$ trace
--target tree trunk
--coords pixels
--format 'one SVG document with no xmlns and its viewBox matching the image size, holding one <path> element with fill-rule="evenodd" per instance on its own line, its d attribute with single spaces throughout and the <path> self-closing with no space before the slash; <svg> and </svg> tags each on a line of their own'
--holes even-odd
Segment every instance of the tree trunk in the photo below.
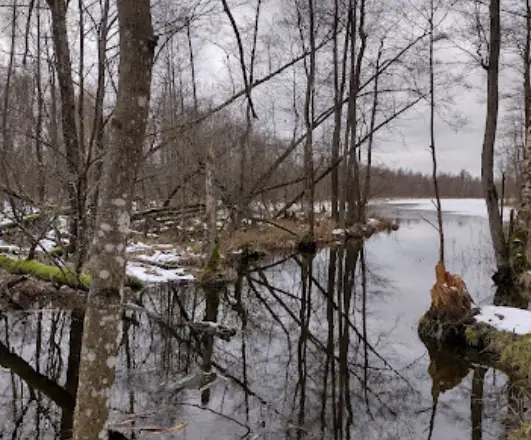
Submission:
<svg viewBox="0 0 531 440">
<path fill-rule="evenodd" d="M 206 269 L 211 272 L 219 269 L 219 264 L 217 238 L 217 222 L 216 209 L 217 211 L 214 183 L 214 152 L 212 146 L 209 146 L 207 153 L 205 171 L 206 176 L 205 187 L 205 201 L 207 230 L 206 231 L 206 252 L 207 260 Z"/>
<path fill-rule="evenodd" d="M 363 196 L 361 208 L 362 212 L 362 218 L 366 218 L 366 209 L 369 199 L 371 191 L 372 156 L 372 152 L 374 141 L 374 131 L 376 122 L 376 118 L 379 100 L 379 73 L 380 68 L 384 42 L 382 38 L 380 45 L 375 66 L 375 71 L 373 95 L 370 122 L 368 143 L 367 150 L 367 161 L 365 175 L 365 181 L 363 189 Z"/>
<path fill-rule="evenodd" d="M 129 229 L 131 206 L 137 172 L 142 158 L 142 149 L 147 123 L 153 59 L 156 40 L 153 35 L 150 4 L 149 0 L 117 0 L 120 42 L 119 84 L 115 110 L 111 125 L 110 143 L 105 161 L 102 190 L 91 259 L 93 281 L 89 292 L 81 359 L 78 396 L 74 418 L 73 440 L 90 440 L 107 437 L 106 425 L 109 412 L 108 404 L 113 381 L 121 327 L 120 305 L 125 275 L 125 246 Z"/>
<path fill-rule="evenodd" d="M 351 36 L 352 40 L 351 49 L 351 74 L 349 90 L 349 105 L 348 116 L 350 123 L 350 155 L 348 159 L 348 164 L 347 181 L 345 182 L 347 186 L 346 198 L 347 202 L 346 225 L 350 226 L 356 221 L 361 221 L 361 191 L 359 167 L 358 155 L 356 154 L 357 136 L 357 97 L 360 87 L 361 68 L 366 46 L 367 35 L 364 28 L 365 20 L 365 0 L 361 0 L 360 6 L 359 23 L 359 27 L 356 31 L 357 15 L 357 1 L 354 1 L 349 11 L 349 22 L 351 22 Z M 356 56 L 356 32 L 359 33 L 360 48 Z"/>
<path fill-rule="evenodd" d="M 434 17 L 435 13 L 434 4 L 434 0 L 430 0 L 430 8 L 429 27 L 430 31 L 429 36 L 429 66 L 430 88 L 430 146 L 432 161 L 432 178 L 436 202 L 439 238 L 439 260 L 444 267 L 445 260 L 444 243 L 444 237 L 441 202 L 437 173 L 437 160 L 435 140 L 435 89 L 434 52 Z"/>
<path fill-rule="evenodd" d="M 11 35 L 10 42 L 10 52 L 7 70 L 5 88 L 4 86 L 2 125 L 2 139 L 1 162 L 4 185 L 8 188 L 10 187 L 9 170 L 7 165 L 13 149 L 13 137 L 12 132 L 9 126 L 9 113 L 7 110 L 10 104 L 11 86 L 11 80 L 13 75 L 16 37 L 16 33 L 17 25 L 16 21 L 18 12 L 17 2 L 14 2 L 12 9 Z"/>
<path fill-rule="evenodd" d="M 37 199 L 40 204 L 44 206 L 46 189 L 46 173 L 44 159 L 43 155 L 42 134 L 44 107 L 44 95 L 42 86 L 41 59 L 41 18 L 40 14 L 36 14 L 37 22 L 36 26 L 37 36 L 37 47 L 35 80 L 37 91 L 37 117 L 35 131 L 35 151 L 37 162 Z"/>
<path fill-rule="evenodd" d="M 310 54 L 309 65 L 307 71 L 307 82 L 304 113 L 307 135 L 304 147 L 305 188 L 306 218 L 309 228 L 309 235 L 312 240 L 314 236 L 314 201 L 315 197 L 314 182 L 313 143 L 314 117 L 314 102 L 315 92 L 314 88 L 315 78 L 316 59 L 315 48 L 315 36 L 314 9 L 313 0 L 308 0 L 309 30 Z"/>
<path fill-rule="evenodd" d="M 100 29 L 98 35 L 98 75 L 94 114 L 93 127 L 89 144 L 89 155 L 91 159 L 88 163 L 93 162 L 94 169 L 92 182 L 94 188 L 88 203 L 88 209 L 89 213 L 87 237 L 92 238 L 95 232 L 95 225 L 98 209 L 97 204 L 99 197 L 103 167 L 104 141 L 105 128 L 104 119 L 105 76 L 106 64 L 107 37 L 108 33 L 109 0 L 105 0 L 100 23 Z M 92 159 L 94 155 L 96 156 L 94 162 Z"/>
<path fill-rule="evenodd" d="M 71 235 L 70 250 L 75 252 L 78 239 L 78 226 L 80 219 L 83 215 L 79 191 L 80 153 L 80 144 L 75 116 L 75 95 L 72 74 L 71 60 L 67 29 L 66 16 L 67 7 L 64 0 L 47 0 L 52 16 L 52 33 L 55 51 L 55 64 L 59 83 L 61 102 L 61 115 L 63 138 L 65 145 L 65 155 L 67 163 L 67 184 L 69 203 L 73 213 L 70 218 L 69 231 Z"/>
<path fill-rule="evenodd" d="M 531 235 L 529 231 L 531 231 L 531 109 L 530 59 L 529 59 L 531 48 L 531 5 L 529 0 L 526 1 L 527 8 L 526 33 L 527 38 L 524 57 L 524 92 L 525 123 L 525 139 L 523 156 L 524 157 L 521 180 L 520 203 L 518 214 L 518 220 L 517 229 L 525 231 L 526 241 L 525 246 L 526 262 L 531 261 Z"/>
<path fill-rule="evenodd" d="M 334 0 L 334 7 L 333 36 L 333 61 L 334 69 L 333 73 L 334 81 L 334 102 L 335 106 L 334 115 L 334 128 L 332 137 L 331 154 L 331 163 L 336 162 L 339 156 L 340 144 L 341 120 L 342 107 L 341 104 L 344 95 L 340 95 L 339 70 L 340 63 L 339 62 L 338 44 L 339 36 L 339 0 Z M 339 221 L 339 209 L 338 205 L 339 201 L 338 197 L 339 189 L 339 175 L 336 167 L 331 174 L 331 217 L 338 225 Z"/>
<path fill-rule="evenodd" d="M 496 260 L 498 274 L 504 279 L 510 270 L 507 247 L 503 231 L 503 225 L 498 204 L 498 194 L 494 179 L 494 150 L 498 117 L 499 97 L 499 66 L 501 35 L 500 30 L 500 0 L 491 0 L 489 9 L 490 13 L 490 33 L 489 60 L 487 68 L 487 111 L 482 153 L 482 168 L 481 172 L 484 195 L 487 207 L 491 237 Z"/>
<path fill-rule="evenodd" d="M 531 124 L 531 0 L 526 0 L 526 39 L 524 49 L 523 59 L 524 81 L 524 102 L 525 132 L 527 133 Z"/>
</svg>

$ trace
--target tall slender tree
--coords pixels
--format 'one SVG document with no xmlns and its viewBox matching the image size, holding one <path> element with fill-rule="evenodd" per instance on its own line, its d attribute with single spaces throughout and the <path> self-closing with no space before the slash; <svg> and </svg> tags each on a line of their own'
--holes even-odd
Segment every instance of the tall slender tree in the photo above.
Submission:
<svg viewBox="0 0 531 440">
<path fill-rule="evenodd" d="M 147 124 L 153 62 L 156 40 L 153 34 L 150 0 L 117 0 L 120 43 L 120 62 L 118 91 L 115 109 L 111 123 L 110 141 L 107 149 L 99 210 L 96 225 L 97 230 L 91 253 L 91 263 L 93 279 L 88 296 L 88 304 L 85 317 L 78 391 L 74 422 L 73 440 L 92 440 L 107 437 L 106 425 L 109 412 L 109 395 L 113 381 L 121 324 L 120 304 L 122 299 L 125 274 L 125 248 L 129 227 L 133 195 L 138 169 L 142 159 L 142 150 Z"/>
<path fill-rule="evenodd" d="M 502 283 L 507 281 L 511 271 L 510 267 L 508 251 L 504 234 L 502 218 L 499 208 L 499 198 L 494 177 L 494 152 L 498 122 L 499 100 L 499 66 L 501 42 L 500 7 L 500 0 L 490 0 L 489 7 L 489 48 L 488 61 L 483 65 L 487 72 L 487 108 L 481 162 L 481 172 L 484 195 L 487 207 L 490 231 L 497 267 L 497 280 Z"/>
</svg>

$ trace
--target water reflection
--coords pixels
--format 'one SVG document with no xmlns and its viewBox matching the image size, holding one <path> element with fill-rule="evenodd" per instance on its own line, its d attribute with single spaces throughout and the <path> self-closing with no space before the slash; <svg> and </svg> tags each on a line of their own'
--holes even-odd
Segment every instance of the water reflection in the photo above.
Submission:
<svg viewBox="0 0 531 440">
<path fill-rule="evenodd" d="M 110 397 L 109 429 L 130 438 L 186 438 L 313 439 L 489 439 L 500 438 L 504 430 L 501 413 L 519 396 L 508 396 L 506 376 L 457 355 L 425 347 L 416 335 L 417 320 L 429 306 L 429 288 L 433 280 L 433 265 L 437 252 L 430 225 L 412 218 L 397 234 L 377 236 L 365 243 L 356 240 L 347 246 L 324 250 L 313 257 L 296 255 L 265 261 L 251 267 L 239 265 L 235 284 L 201 289 L 194 286 L 158 286 L 142 293 L 137 304 L 130 304 L 116 316 L 114 323 L 122 322 L 114 383 Z M 78 373 L 88 361 L 80 351 L 83 328 L 82 310 L 42 309 L 31 313 L 4 311 L 1 324 L 0 355 L 1 413 L 5 438 L 67 439 L 71 432 Z M 478 255 L 474 238 L 487 226 L 478 219 L 447 220 L 447 242 L 459 241 L 459 251 L 449 251 L 454 271 L 462 273 L 465 268 L 476 277 L 466 277 L 471 290 L 477 289 L 476 301 L 493 297 L 483 286 L 488 277 L 487 263 L 480 259 L 472 265 L 470 255 Z M 80 384 L 78 393 L 90 393 L 106 384 L 88 381 Z M 108 356 L 94 352 L 97 358 L 89 364 L 105 371 Z"/>
</svg>

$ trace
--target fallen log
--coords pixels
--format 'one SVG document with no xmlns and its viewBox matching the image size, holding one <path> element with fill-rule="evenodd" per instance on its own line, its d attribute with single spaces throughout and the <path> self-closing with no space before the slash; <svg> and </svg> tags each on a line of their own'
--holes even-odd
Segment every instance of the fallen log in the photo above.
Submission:
<svg viewBox="0 0 531 440">
<path fill-rule="evenodd" d="M 77 277 L 75 272 L 65 267 L 61 267 L 56 265 L 48 265 L 35 260 L 27 259 L 12 258 L 6 255 L 0 255 L 0 268 L 1 268 L 12 274 L 29 275 L 46 282 L 50 282 L 57 285 L 64 285 L 82 291 L 88 291 L 92 280 L 90 275 L 82 273 Z M 139 279 L 131 276 L 127 276 L 125 285 L 136 291 L 145 287 L 145 283 Z"/>
<path fill-rule="evenodd" d="M 172 217 L 177 217 L 184 214 L 184 215 L 193 214 L 199 213 L 205 210 L 205 203 L 197 203 L 193 204 L 184 206 L 168 206 L 157 208 L 152 208 L 144 211 L 133 213 L 131 217 L 131 221 L 137 221 L 147 217 L 157 217 L 161 216 Z"/>
</svg>

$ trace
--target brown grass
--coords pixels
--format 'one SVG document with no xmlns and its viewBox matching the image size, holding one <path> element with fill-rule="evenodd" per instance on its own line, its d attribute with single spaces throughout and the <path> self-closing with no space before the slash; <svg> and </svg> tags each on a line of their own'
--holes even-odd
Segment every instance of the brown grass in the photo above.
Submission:
<svg viewBox="0 0 531 440">
<path fill-rule="evenodd" d="M 224 255 L 247 246 L 268 251 L 283 250 L 296 250 L 298 244 L 308 231 L 308 227 L 305 222 L 294 219 L 282 219 L 274 222 L 278 227 L 269 223 L 263 223 L 255 226 L 251 226 L 232 232 L 225 232 L 221 234 L 221 250 Z M 316 241 L 318 246 L 322 247 L 338 241 L 342 237 L 334 236 L 333 231 L 336 227 L 335 222 L 325 215 L 317 213 L 314 231 Z M 360 238 L 367 238 L 377 232 L 396 230 L 398 226 L 390 220 L 383 218 L 376 218 L 380 223 L 367 228 L 356 225 L 351 228 L 352 236 Z M 287 232 L 286 229 L 293 233 Z"/>
<path fill-rule="evenodd" d="M 298 245 L 308 232 L 308 227 L 305 222 L 296 218 L 258 221 L 253 225 L 246 225 L 236 231 L 232 231 L 227 227 L 220 229 L 220 251 L 226 263 L 230 263 L 234 258 L 235 252 L 247 247 L 261 251 L 296 251 Z M 184 230 L 171 229 L 157 233 L 157 237 L 147 237 L 143 234 L 138 234 L 135 238 L 156 248 L 158 244 L 170 243 L 189 251 L 183 253 L 181 264 L 188 266 L 202 266 L 204 262 L 202 257 L 204 232 L 201 224 L 189 223 Z M 326 213 L 316 213 L 314 234 L 318 247 L 324 247 L 345 239 L 340 236 L 335 236 L 332 232 L 337 227 Z M 369 215 L 380 222 L 366 227 L 359 225 L 352 226 L 349 237 L 366 238 L 377 232 L 397 230 L 398 226 L 391 220 L 375 215 Z M 144 254 L 143 250 L 137 253 Z"/>
</svg>

